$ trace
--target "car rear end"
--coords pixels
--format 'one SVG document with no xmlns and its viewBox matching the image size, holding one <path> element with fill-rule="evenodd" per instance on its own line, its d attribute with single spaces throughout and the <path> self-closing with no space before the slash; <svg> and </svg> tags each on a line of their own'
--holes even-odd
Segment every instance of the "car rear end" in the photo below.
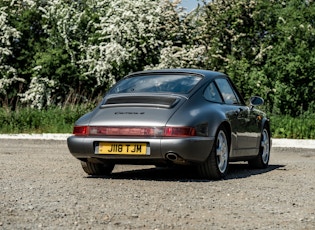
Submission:
<svg viewBox="0 0 315 230">
<path fill-rule="evenodd" d="M 111 160 L 117 163 L 131 163 L 148 164 L 160 162 L 170 161 L 181 164 L 191 161 L 195 161 L 204 160 L 208 151 L 201 155 L 202 149 L 209 149 L 210 142 L 208 137 L 203 136 L 199 136 L 196 127 L 183 125 L 181 126 L 169 126 L 168 122 L 177 109 L 186 99 L 182 97 L 174 108 L 141 107 L 131 106 L 126 107 L 116 104 L 109 108 L 101 108 L 90 115 L 93 117 L 88 124 L 81 124 L 79 120 L 74 128 L 73 135 L 68 138 L 68 146 L 71 152 L 76 158 L 81 159 L 94 158 Z"/>
<path fill-rule="evenodd" d="M 193 90 L 202 78 L 200 76 L 177 74 L 166 74 L 168 77 L 160 78 L 155 78 L 155 74 L 148 76 L 143 76 L 140 78 L 133 77 L 116 85 L 93 112 L 84 116 L 76 122 L 73 133 L 74 135 L 68 138 L 68 146 L 71 154 L 82 161 L 105 162 L 111 162 L 115 164 L 156 164 L 172 162 L 178 164 L 187 164 L 195 162 L 201 162 L 205 160 L 209 153 L 213 140 L 203 133 L 200 136 L 200 127 L 196 127 L 193 123 L 189 123 L 189 119 L 178 125 L 180 122 L 173 126 L 171 121 L 173 116 L 180 108 L 184 106 Z"/>
</svg>

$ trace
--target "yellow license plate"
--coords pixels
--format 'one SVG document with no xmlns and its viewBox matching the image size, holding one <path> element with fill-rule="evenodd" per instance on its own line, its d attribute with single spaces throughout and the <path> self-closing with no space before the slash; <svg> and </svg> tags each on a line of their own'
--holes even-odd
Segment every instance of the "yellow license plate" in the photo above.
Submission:
<svg viewBox="0 0 315 230">
<path fill-rule="evenodd" d="M 146 155 L 147 151 L 147 148 L 146 143 L 106 143 L 103 142 L 99 143 L 99 149 L 98 153 L 101 154 L 119 154 L 138 155 Z"/>
</svg>

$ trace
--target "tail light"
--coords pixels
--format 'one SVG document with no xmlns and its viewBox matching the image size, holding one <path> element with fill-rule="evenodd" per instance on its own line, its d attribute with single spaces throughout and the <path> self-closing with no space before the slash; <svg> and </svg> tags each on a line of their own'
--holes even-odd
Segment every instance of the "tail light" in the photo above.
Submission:
<svg viewBox="0 0 315 230">
<path fill-rule="evenodd" d="M 196 132 L 195 128 L 191 127 L 165 127 L 164 130 L 164 136 L 167 137 L 181 137 L 196 136 Z"/>
<path fill-rule="evenodd" d="M 87 126 L 75 126 L 73 130 L 73 134 L 77 136 L 85 136 L 89 134 L 89 130 L 88 132 L 89 127 Z"/>
<path fill-rule="evenodd" d="M 85 136 L 89 135 L 94 136 L 131 136 L 154 137 L 188 137 L 197 135 L 196 129 L 192 127 L 168 127 L 170 126 L 164 127 L 119 127 L 97 126 L 75 126 L 73 132 L 74 135 L 79 136 Z"/>
</svg>

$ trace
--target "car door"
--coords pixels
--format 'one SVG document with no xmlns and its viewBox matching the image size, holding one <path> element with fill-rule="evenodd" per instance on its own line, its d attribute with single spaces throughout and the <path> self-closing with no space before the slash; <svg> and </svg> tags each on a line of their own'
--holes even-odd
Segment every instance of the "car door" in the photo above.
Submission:
<svg viewBox="0 0 315 230">
<path fill-rule="evenodd" d="M 236 142 L 233 147 L 237 150 L 234 152 L 235 156 L 239 156 L 252 155 L 257 147 L 257 139 L 260 135 L 260 131 L 256 123 L 256 116 L 251 110 L 244 102 L 235 88 L 228 78 L 219 78 L 215 80 L 215 81 L 220 91 L 222 97 L 226 106 L 226 115 L 230 120 L 232 131 L 233 138 L 235 138 Z"/>
</svg>

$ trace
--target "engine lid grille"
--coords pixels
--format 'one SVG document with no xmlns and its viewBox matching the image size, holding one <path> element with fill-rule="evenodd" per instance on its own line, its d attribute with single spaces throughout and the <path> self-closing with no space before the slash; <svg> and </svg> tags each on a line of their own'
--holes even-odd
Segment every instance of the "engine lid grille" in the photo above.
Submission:
<svg viewBox="0 0 315 230">
<path fill-rule="evenodd" d="M 116 97 L 108 98 L 101 106 L 102 108 L 106 107 L 121 106 L 134 106 L 153 107 L 173 108 L 179 101 L 179 98 L 175 97 L 171 97 L 159 96 L 160 97 L 154 96 L 124 96 L 122 97 Z"/>
</svg>

